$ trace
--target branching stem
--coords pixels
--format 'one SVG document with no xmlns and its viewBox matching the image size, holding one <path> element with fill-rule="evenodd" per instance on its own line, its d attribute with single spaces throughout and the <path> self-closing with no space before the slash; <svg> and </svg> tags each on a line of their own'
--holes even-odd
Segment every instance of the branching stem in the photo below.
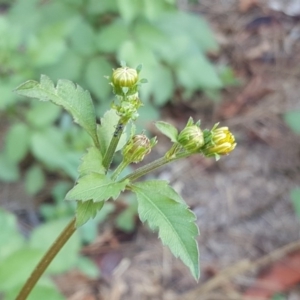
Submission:
<svg viewBox="0 0 300 300">
<path fill-rule="evenodd" d="M 144 166 L 139 168 L 130 174 L 121 179 L 120 181 L 123 181 L 127 179 L 131 182 L 132 182 L 145 175 L 169 163 L 191 155 L 192 154 L 188 153 L 184 152 L 185 153 L 180 153 L 173 157 L 167 158 L 165 156 L 154 161 Z"/>
</svg>

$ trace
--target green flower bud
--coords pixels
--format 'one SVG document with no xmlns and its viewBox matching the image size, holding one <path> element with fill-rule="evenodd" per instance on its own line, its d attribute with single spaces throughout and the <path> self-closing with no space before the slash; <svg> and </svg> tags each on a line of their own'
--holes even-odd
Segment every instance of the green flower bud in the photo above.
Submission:
<svg viewBox="0 0 300 300">
<path fill-rule="evenodd" d="M 124 158 L 124 161 L 126 161 L 129 163 L 137 163 L 143 160 L 145 156 L 145 155 L 150 154 L 152 146 L 157 142 L 153 142 L 148 139 L 145 135 L 141 134 L 142 135 L 134 135 L 127 143 L 123 149 L 122 153 Z"/>
<path fill-rule="evenodd" d="M 136 90 L 136 85 L 139 79 L 138 73 L 135 69 L 127 67 L 121 67 L 123 68 L 118 68 L 114 70 L 111 78 L 114 89 L 115 94 L 122 96 L 126 94 L 131 95 L 129 94 L 136 93 L 137 89 Z"/>
<path fill-rule="evenodd" d="M 207 156 L 215 156 L 217 157 L 221 155 L 226 155 L 233 151 L 236 146 L 235 138 L 233 134 L 229 131 L 228 127 L 223 127 L 217 128 L 218 124 L 216 124 L 210 133 L 210 140 L 205 146 L 202 150 L 203 154 Z"/>
<path fill-rule="evenodd" d="M 203 133 L 199 126 L 195 125 L 188 125 L 179 133 L 178 138 L 178 143 L 188 151 L 188 152 L 193 153 L 200 149 L 203 145 L 204 144 L 204 140 Z"/>
</svg>

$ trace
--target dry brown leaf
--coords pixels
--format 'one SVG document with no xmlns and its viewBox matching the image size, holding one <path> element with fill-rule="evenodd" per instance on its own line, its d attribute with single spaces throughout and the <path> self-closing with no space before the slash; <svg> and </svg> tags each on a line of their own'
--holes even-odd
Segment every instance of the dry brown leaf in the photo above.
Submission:
<svg viewBox="0 0 300 300">
<path fill-rule="evenodd" d="M 266 299 L 274 294 L 279 292 L 283 292 L 288 290 L 295 285 L 300 282 L 300 252 L 297 252 L 288 256 L 281 260 L 274 263 L 267 272 L 259 276 L 254 286 L 246 291 L 245 296 L 249 296 L 253 297 L 265 297 Z"/>
</svg>

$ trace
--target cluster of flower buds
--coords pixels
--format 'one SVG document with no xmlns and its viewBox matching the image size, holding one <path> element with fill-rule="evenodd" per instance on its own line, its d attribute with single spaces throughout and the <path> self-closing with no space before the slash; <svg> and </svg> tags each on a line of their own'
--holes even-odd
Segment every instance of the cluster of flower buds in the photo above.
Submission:
<svg viewBox="0 0 300 300">
<path fill-rule="evenodd" d="M 112 75 L 110 79 L 111 80 L 110 84 L 112 85 L 114 94 L 116 95 L 119 100 L 120 104 L 114 104 L 113 107 L 118 113 L 124 123 L 127 123 L 128 120 L 135 120 L 138 116 L 137 110 L 142 104 L 142 103 L 139 97 L 138 90 L 140 84 L 146 82 L 144 79 L 140 80 L 139 77 L 139 73 L 141 70 L 141 66 L 138 66 L 137 69 L 130 68 L 125 65 L 114 70 Z"/>
<path fill-rule="evenodd" d="M 177 136 L 176 141 L 170 150 L 166 153 L 166 157 L 171 157 L 175 156 L 179 153 L 201 153 L 208 157 L 215 156 L 217 160 L 221 155 L 225 155 L 229 153 L 235 148 L 236 144 L 233 134 L 229 131 L 228 127 L 222 127 L 218 128 L 218 123 L 210 130 L 206 129 L 202 131 L 200 127 L 200 121 L 195 123 L 191 117 L 185 127 Z M 139 98 L 138 91 L 140 84 L 147 81 L 139 79 L 139 73 L 141 70 L 141 65 L 135 69 L 130 68 L 123 64 L 121 68 L 114 70 L 110 79 L 113 90 L 121 103 L 113 105 L 121 119 L 122 123 L 126 124 L 130 120 L 135 120 L 138 116 L 137 110 L 142 104 Z M 149 153 L 154 144 L 156 144 L 156 140 L 151 142 L 144 134 L 133 136 L 129 141 L 123 150 L 123 155 L 126 160 L 134 163 L 141 161 L 145 155 Z"/>
<path fill-rule="evenodd" d="M 144 158 L 144 157 L 150 153 L 152 148 L 156 145 L 157 141 L 155 137 L 150 140 L 143 134 L 139 134 L 141 135 L 136 135 L 132 136 L 124 147 L 122 151 L 124 162 L 125 160 L 128 164 L 141 162 Z"/>
<path fill-rule="evenodd" d="M 235 148 L 236 144 L 233 134 L 229 131 L 228 127 L 223 127 L 217 128 L 219 124 L 215 124 L 211 130 L 206 129 L 202 131 L 200 127 L 200 121 L 194 123 L 193 119 L 190 118 L 184 129 L 178 134 L 177 139 L 178 144 L 171 148 L 168 155 L 172 154 L 173 155 L 179 152 L 182 152 L 182 148 L 189 153 L 201 153 L 207 157 L 215 156 L 218 159 L 222 155 L 228 154 Z M 180 147 L 177 147 L 179 143 Z"/>
</svg>

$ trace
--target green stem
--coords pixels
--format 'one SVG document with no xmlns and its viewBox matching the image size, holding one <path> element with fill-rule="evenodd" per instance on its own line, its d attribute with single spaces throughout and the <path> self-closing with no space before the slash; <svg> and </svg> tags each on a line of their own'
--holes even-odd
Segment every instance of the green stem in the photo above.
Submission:
<svg viewBox="0 0 300 300">
<path fill-rule="evenodd" d="M 112 175 L 111 178 L 113 180 L 115 180 L 120 174 L 128 165 L 128 162 L 123 160 L 115 170 Z"/>
<path fill-rule="evenodd" d="M 120 120 L 119 121 L 116 127 L 115 131 L 108 148 L 104 156 L 103 161 L 102 163 L 105 169 L 108 170 L 112 161 L 113 157 L 120 139 L 122 135 L 124 128 L 124 127 L 126 124 Z"/>
<path fill-rule="evenodd" d="M 54 242 L 47 252 L 40 261 L 34 270 L 17 296 L 16 300 L 25 300 L 38 281 L 53 259 L 69 239 L 76 230 L 75 224 L 76 222 L 76 218 L 73 218 L 69 224 L 65 228 Z"/>
<path fill-rule="evenodd" d="M 139 168 L 130 174 L 121 179 L 120 181 L 125 181 L 123 180 L 129 179 L 131 183 L 132 182 L 148 173 L 149 173 L 159 168 L 164 165 L 169 163 L 191 155 L 192 154 L 188 153 L 184 152 L 185 153 L 180 153 L 175 156 L 177 157 L 173 157 L 167 158 L 165 156 L 154 161 L 144 166 Z"/>
</svg>

